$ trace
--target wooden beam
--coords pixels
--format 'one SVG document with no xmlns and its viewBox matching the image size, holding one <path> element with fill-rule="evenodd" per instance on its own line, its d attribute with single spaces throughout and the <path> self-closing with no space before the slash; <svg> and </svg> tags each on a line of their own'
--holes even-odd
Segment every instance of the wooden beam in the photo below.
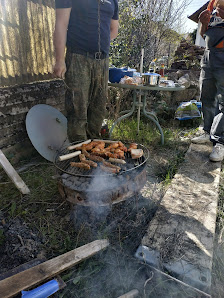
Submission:
<svg viewBox="0 0 224 298">
<path fill-rule="evenodd" d="M 0 166 L 1 164 L 6 173 L 13 182 L 17 188 L 22 194 L 26 194 L 30 193 L 30 191 L 29 189 L 21 178 L 12 166 L 11 164 L 5 156 L 3 152 L 0 149 Z"/>
<path fill-rule="evenodd" d="M 36 258 L 30 261 L 20 265 L 8 271 L 1 274 L 0 275 L 0 281 L 12 276 L 16 274 L 31 268 L 44 262 L 48 259 L 45 258 L 39 259 L 40 258 Z"/>
<path fill-rule="evenodd" d="M 27 289 L 35 285 L 43 282 L 70 268 L 75 265 L 92 256 L 109 245 L 108 240 L 97 240 L 73 250 L 43 263 L 38 265 L 12 276 L 0 281 L 0 296 L 5 298 L 14 296 L 23 290 Z"/>
</svg>

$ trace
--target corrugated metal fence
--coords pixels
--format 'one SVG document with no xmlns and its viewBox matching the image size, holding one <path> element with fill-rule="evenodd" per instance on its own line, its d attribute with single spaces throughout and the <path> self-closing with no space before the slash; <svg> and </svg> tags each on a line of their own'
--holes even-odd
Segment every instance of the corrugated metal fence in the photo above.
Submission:
<svg viewBox="0 0 224 298">
<path fill-rule="evenodd" d="M 51 72 L 54 61 L 53 48 L 53 34 L 55 22 L 55 0 L 0 0 L 0 87 L 27 83 L 52 78 Z"/>
</svg>

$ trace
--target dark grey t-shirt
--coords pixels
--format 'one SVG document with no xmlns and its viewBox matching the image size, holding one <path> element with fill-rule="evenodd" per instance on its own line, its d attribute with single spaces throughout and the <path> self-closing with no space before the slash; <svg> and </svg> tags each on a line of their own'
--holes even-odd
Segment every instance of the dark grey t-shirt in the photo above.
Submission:
<svg viewBox="0 0 224 298">
<path fill-rule="evenodd" d="M 99 38 L 98 29 L 99 28 L 98 21 L 98 0 L 55 0 L 56 4 L 56 8 L 72 8 L 70 18 L 67 35 L 67 45 L 70 49 L 70 50 L 75 52 L 75 48 L 86 52 L 94 53 L 99 51 L 98 42 Z M 100 50 L 107 54 L 109 53 L 110 41 L 110 25 L 112 19 L 118 20 L 118 0 L 101 0 L 100 3 Z"/>
</svg>

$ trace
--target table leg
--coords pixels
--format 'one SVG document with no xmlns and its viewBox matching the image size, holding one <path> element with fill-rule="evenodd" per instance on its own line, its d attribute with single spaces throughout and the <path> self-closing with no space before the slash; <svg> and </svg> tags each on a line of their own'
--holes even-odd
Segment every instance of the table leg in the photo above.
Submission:
<svg viewBox="0 0 224 298">
<path fill-rule="evenodd" d="M 164 136 L 163 131 L 159 123 L 158 119 L 154 114 L 147 111 L 146 110 L 146 94 L 147 96 L 146 92 L 144 95 L 143 102 L 143 114 L 148 118 L 155 123 L 159 130 L 161 135 L 161 142 L 163 146 L 164 143 Z"/>
<path fill-rule="evenodd" d="M 127 110 L 119 112 L 120 115 L 125 114 L 131 112 L 131 110 Z"/>
<path fill-rule="evenodd" d="M 150 117 L 154 117 L 154 118 L 158 123 L 159 121 L 156 115 L 152 112 L 145 111 L 147 115 L 152 116 Z"/>
<path fill-rule="evenodd" d="M 142 104 L 141 99 L 141 91 L 139 91 L 139 95 L 138 106 L 137 121 L 137 134 L 139 134 L 140 125 L 140 121 L 141 109 L 141 102 Z"/>
<path fill-rule="evenodd" d="M 114 127 L 121 121 L 126 118 L 130 117 L 134 112 L 136 105 L 136 94 L 134 91 L 133 100 L 133 104 L 131 110 L 126 114 L 118 118 L 113 124 L 109 132 L 109 137 L 111 137 Z"/>
</svg>

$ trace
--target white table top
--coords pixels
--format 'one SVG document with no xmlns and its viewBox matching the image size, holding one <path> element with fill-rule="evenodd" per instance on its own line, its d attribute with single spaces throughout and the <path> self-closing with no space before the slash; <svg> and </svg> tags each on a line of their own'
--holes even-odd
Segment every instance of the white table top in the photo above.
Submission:
<svg viewBox="0 0 224 298">
<path fill-rule="evenodd" d="M 137 85 L 133 85 L 117 83 L 110 83 L 109 81 L 108 86 L 122 88 L 137 90 L 154 91 L 152 90 L 159 91 L 180 91 L 185 89 L 185 86 L 168 87 L 156 86 L 151 86 Z"/>
</svg>

